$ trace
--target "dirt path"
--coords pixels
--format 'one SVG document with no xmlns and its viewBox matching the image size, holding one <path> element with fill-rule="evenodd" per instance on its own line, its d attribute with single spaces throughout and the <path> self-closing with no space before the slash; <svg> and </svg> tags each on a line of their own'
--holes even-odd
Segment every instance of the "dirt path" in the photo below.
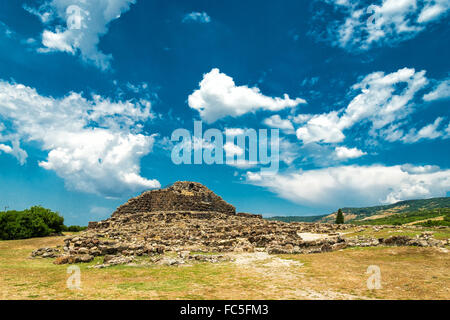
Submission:
<svg viewBox="0 0 450 320">
<path fill-rule="evenodd" d="M 298 261 L 289 259 L 285 259 L 272 255 L 270 255 L 266 252 L 231 254 L 235 264 L 246 272 L 253 274 L 258 274 L 265 282 L 270 283 L 268 290 L 277 295 L 281 299 L 308 299 L 312 300 L 333 299 L 342 299 L 346 300 L 363 299 L 370 299 L 366 297 L 341 293 L 329 290 L 317 291 L 309 287 L 313 281 L 307 276 L 302 268 L 304 264 Z"/>
<path fill-rule="evenodd" d="M 301 237 L 303 241 L 311 241 L 320 240 L 329 237 L 327 234 L 309 233 L 297 233 L 297 235 Z"/>
</svg>

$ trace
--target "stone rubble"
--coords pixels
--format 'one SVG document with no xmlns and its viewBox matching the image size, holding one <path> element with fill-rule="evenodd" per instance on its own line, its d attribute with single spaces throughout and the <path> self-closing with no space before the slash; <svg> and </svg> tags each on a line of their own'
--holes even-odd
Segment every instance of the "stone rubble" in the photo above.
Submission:
<svg viewBox="0 0 450 320">
<path fill-rule="evenodd" d="M 113 255 L 106 255 L 103 259 L 103 264 L 98 264 L 94 266 L 91 267 L 96 268 L 103 268 L 111 266 L 120 265 L 124 265 L 129 264 L 133 262 L 134 258 L 133 256 L 125 256 L 117 255 L 119 256 Z"/>
<path fill-rule="evenodd" d="M 150 263 L 175 266 L 191 262 L 209 262 L 214 263 L 230 259 L 225 256 L 195 254 L 191 252 L 202 253 L 251 252 L 263 250 L 270 254 L 302 254 L 319 253 L 339 250 L 349 247 L 365 247 L 382 245 L 397 246 L 444 247 L 449 244 L 449 240 L 443 241 L 434 239 L 430 233 L 424 233 L 414 238 L 402 236 L 393 236 L 385 239 L 359 236 L 354 238 L 345 238 L 343 233 L 356 226 L 345 224 L 301 223 L 297 222 L 289 223 L 265 220 L 261 216 L 244 213 L 235 214 L 234 208 L 201 184 L 190 182 L 177 182 L 169 188 L 146 192 L 123 205 L 107 220 L 90 223 L 88 229 L 78 235 L 65 238 L 62 252 L 57 249 L 43 248 L 33 251 L 32 257 L 40 257 L 57 258 L 54 263 L 58 264 L 88 262 L 99 256 L 104 256 L 103 263 L 94 267 L 101 268 L 114 265 L 131 263 L 135 257 L 148 256 Z M 371 227 L 374 232 L 389 228 L 396 228 L 391 226 L 360 226 L 356 231 L 361 232 Z M 313 240 L 301 237 L 304 233 L 319 234 Z M 177 253 L 176 258 L 163 253 Z"/>
<path fill-rule="evenodd" d="M 36 250 L 35 250 L 31 253 L 31 257 L 54 258 L 60 257 L 61 253 L 57 248 L 50 248 L 44 247 L 46 248 L 40 248 Z"/>
</svg>

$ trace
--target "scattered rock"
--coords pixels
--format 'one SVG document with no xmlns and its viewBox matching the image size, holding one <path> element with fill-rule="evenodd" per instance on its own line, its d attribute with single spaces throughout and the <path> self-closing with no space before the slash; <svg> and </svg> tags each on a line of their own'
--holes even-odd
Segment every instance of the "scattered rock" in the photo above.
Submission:
<svg viewBox="0 0 450 320">
<path fill-rule="evenodd" d="M 192 182 L 178 182 L 166 189 L 148 191 L 120 206 L 108 220 L 90 223 L 88 229 L 76 236 L 70 236 L 65 239 L 62 251 L 55 248 L 43 248 L 33 251 L 32 257 L 42 257 L 57 258 L 56 264 L 87 262 L 98 256 L 104 256 L 104 262 L 97 267 L 131 263 L 136 256 L 150 256 L 150 262 L 165 265 L 179 265 L 195 261 L 215 262 L 223 260 L 222 256 L 194 255 L 189 252 L 221 252 L 263 252 L 274 254 L 322 253 L 356 246 L 365 247 L 384 245 L 402 246 L 443 247 L 449 244 L 449 240 L 443 241 L 434 239 L 431 232 L 424 232 L 418 237 L 393 236 L 385 239 L 359 236 L 349 239 L 341 237 L 345 230 L 354 229 L 353 225 L 343 224 L 305 223 L 296 222 L 290 223 L 265 220 L 261 216 L 244 213 L 235 214 L 235 208 L 201 184 Z M 397 230 L 392 226 L 359 226 L 356 233 L 370 228 L 376 232 L 385 229 Z M 170 257 L 167 252 L 179 252 L 178 257 Z M 407 228 L 421 230 L 416 226 L 408 226 Z"/>
<path fill-rule="evenodd" d="M 167 257 L 163 257 L 163 258 L 157 261 L 156 263 L 160 265 L 171 266 L 175 266 L 179 265 L 184 264 L 186 263 L 184 259 L 178 258 Z"/>
<path fill-rule="evenodd" d="M 54 264 L 59 264 L 57 265 L 66 264 L 85 263 L 91 262 L 94 258 L 92 255 L 86 254 L 79 254 L 77 255 L 67 255 L 58 257 L 54 262 Z"/>
<path fill-rule="evenodd" d="M 60 256 L 61 254 L 60 250 L 57 248 L 42 248 L 35 250 L 31 253 L 31 257 L 34 258 L 38 257 L 45 258 L 55 258 Z"/>
</svg>

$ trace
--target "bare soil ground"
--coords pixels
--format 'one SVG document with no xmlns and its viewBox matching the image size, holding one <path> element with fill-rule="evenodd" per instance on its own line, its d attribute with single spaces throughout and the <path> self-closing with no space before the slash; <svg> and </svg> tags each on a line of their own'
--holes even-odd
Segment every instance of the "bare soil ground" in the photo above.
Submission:
<svg viewBox="0 0 450 320">
<path fill-rule="evenodd" d="M 69 276 L 66 265 L 54 265 L 51 259 L 29 259 L 30 252 L 39 247 L 50 247 L 63 244 L 62 237 L 45 238 L 11 241 L 0 241 L 0 299 L 450 299 L 450 260 L 448 250 L 440 250 L 435 248 L 391 247 L 357 248 L 320 254 L 300 255 L 269 255 L 265 252 L 247 253 L 232 253 L 234 261 L 215 264 L 201 263 L 184 266 L 118 266 L 102 269 L 87 268 L 101 261 L 97 259 L 88 264 L 80 264 L 81 272 L 81 290 L 68 290 L 66 283 Z M 381 271 L 381 289 L 371 291 L 367 287 L 367 268 L 371 265 L 378 265 Z"/>
</svg>

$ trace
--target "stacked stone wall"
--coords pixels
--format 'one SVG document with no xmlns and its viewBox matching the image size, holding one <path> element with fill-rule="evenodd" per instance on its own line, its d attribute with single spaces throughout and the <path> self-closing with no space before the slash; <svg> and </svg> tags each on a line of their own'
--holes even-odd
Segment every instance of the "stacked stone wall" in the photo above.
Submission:
<svg viewBox="0 0 450 320">
<path fill-rule="evenodd" d="M 115 216 L 146 212 L 163 211 L 198 211 L 207 212 L 213 211 L 228 214 L 236 214 L 235 207 L 229 204 L 206 187 L 198 183 L 192 182 L 178 182 L 165 189 L 147 191 L 135 198 L 130 199 L 128 202 L 121 206 L 113 213 L 113 217 Z"/>
</svg>

